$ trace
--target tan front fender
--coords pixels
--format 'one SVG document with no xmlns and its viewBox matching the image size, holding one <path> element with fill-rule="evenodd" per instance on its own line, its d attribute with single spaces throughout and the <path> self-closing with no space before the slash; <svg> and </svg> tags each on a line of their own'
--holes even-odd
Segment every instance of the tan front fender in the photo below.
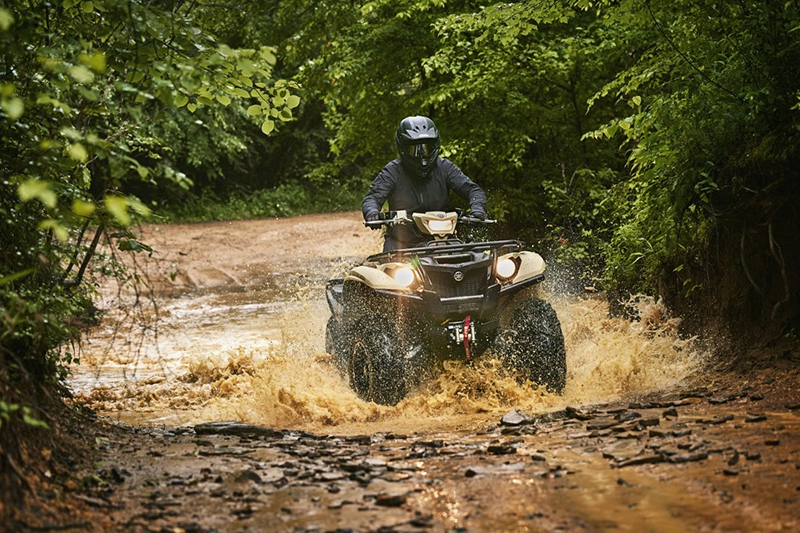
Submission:
<svg viewBox="0 0 800 533">
<path fill-rule="evenodd" d="M 407 288 L 398 284 L 390 275 L 386 274 L 383 270 L 373 267 L 363 265 L 354 268 L 345 278 L 345 280 L 351 280 L 360 282 L 374 289 L 407 291 Z M 391 264 L 381 265 L 383 267 L 389 267 Z"/>
</svg>

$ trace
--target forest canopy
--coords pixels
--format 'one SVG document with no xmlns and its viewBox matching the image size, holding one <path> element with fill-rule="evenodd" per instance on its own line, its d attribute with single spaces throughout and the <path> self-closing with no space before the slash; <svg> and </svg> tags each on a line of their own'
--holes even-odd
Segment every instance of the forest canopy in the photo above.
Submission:
<svg viewBox="0 0 800 533">
<path fill-rule="evenodd" d="M 108 242 L 119 252 L 149 253 L 149 245 L 136 239 L 135 224 L 147 220 L 203 220 L 234 216 L 260 217 L 357 208 L 371 178 L 394 155 L 393 130 L 405 115 L 431 116 L 442 133 L 442 152 L 488 191 L 490 214 L 504 221 L 502 232 L 524 237 L 575 276 L 574 286 L 606 290 L 614 299 L 637 291 L 662 297 L 695 328 L 713 324 L 727 331 L 753 331 L 762 336 L 795 335 L 798 324 L 798 170 L 800 166 L 800 8 L 797 1 L 576 0 L 496 3 L 437 0 L 383 0 L 352 2 L 321 0 L 221 3 L 172 0 L 0 0 L 0 221 L 0 290 L 3 399 L 18 381 L 59 382 L 73 356 L 58 348 L 96 318 L 86 272 L 127 278 L 113 258 L 98 254 L 98 242 Z"/>
</svg>

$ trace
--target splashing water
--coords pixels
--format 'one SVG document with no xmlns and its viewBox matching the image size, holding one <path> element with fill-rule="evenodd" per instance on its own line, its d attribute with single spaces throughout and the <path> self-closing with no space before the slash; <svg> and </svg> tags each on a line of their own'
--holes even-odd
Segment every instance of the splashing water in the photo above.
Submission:
<svg viewBox="0 0 800 533">
<path fill-rule="evenodd" d="M 323 302 L 309 300 L 301 305 L 288 305 L 269 320 L 270 338 L 253 348 L 235 346 L 236 336 L 242 341 L 242 329 L 264 330 L 263 322 L 251 321 L 231 328 L 233 338 L 219 339 L 223 332 L 214 328 L 212 345 L 195 339 L 192 348 L 183 347 L 172 373 L 150 374 L 138 381 L 108 382 L 99 381 L 78 391 L 78 400 L 102 412 L 127 413 L 126 419 L 158 421 L 176 417 L 180 423 L 233 419 L 280 428 L 300 428 L 321 432 L 354 433 L 385 431 L 398 433 L 479 427 L 517 406 L 530 414 L 572 406 L 612 401 L 678 385 L 700 367 L 702 356 L 695 347 L 693 339 L 681 339 L 677 334 L 677 320 L 668 318 L 662 305 L 647 298 L 631 300 L 639 319 L 608 318 L 606 301 L 599 297 L 575 299 L 550 299 L 560 318 L 567 351 L 567 386 L 562 396 L 551 394 L 531 384 L 520 384 L 507 374 L 498 361 L 484 357 L 468 365 L 458 361 L 445 362 L 442 372 L 392 408 L 361 401 L 338 374 L 324 352 L 322 334 L 328 314 Z"/>
</svg>

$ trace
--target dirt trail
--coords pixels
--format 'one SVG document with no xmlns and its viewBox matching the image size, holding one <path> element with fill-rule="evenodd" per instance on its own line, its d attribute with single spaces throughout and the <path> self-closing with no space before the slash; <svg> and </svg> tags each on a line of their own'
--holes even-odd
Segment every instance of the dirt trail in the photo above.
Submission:
<svg viewBox="0 0 800 533">
<path fill-rule="evenodd" d="M 599 298 L 555 301 L 567 340 L 569 375 L 564 397 L 555 397 L 505 381 L 490 364 L 448 369 L 443 378 L 391 409 L 359 401 L 326 363 L 321 334 L 328 314 L 320 292 L 325 281 L 353 261 L 379 249 L 378 234 L 363 230 L 357 213 L 272 220 L 143 228 L 143 239 L 160 252 L 140 266 L 158 295 L 160 323 L 158 343 L 140 342 L 140 330 L 107 325 L 87 347 L 73 383 L 79 401 L 120 422 L 96 442 L 103 461 L 64 487 L 65 497 L 85 507 L 72 524 L 79 531 L 711 531 L 795 531 L 800 529 L 800 393 L 797 364 L 778 352 L 742 374 L 702 370 L 703 358 L 674 333 L 674 323 L 652 304 L 640 324 L 606 318 Z M 112 309 L 124 294 L 106 289 L 106 304 Z M 46 515 L 33 525 L 49 529 Z"/>
</svg>

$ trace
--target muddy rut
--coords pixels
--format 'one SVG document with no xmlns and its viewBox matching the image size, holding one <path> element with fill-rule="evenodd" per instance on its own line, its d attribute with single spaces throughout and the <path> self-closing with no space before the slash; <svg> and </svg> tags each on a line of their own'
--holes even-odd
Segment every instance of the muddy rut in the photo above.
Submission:
<svg viewBox="0 0 800 533">
<path fill-rule="evenodd" d="M 656 301 L 632 300 L 642 320 L 609 319 L 602 295 L 560 297 L 557 274 L 547 282 L 546 291 L 560 317 L 567 345 L 568 378 L 564 396 L 555 396 L 507 378 L 494 360 L 448 364 L 441 375 L 391 409 L 358 400 L 330 365 L 324 350 L 324 326 L 328 313 L 323 294 L 324 282 L 380 247 L 379 236 L 360 225 L 358 212 L 263 221 L 144 227 L 142 238 L 157 250 L 153 257 L 136 257 L 136 267 L 149 288 L 136 294 L 124 286 L 102 286 L 106 318 L 84 347 L 71 382 L 77 402 L 96 411 L 114 430 L 97 443 L 104 461 L 84 475 L 96 481 L 71 487 L 73 496 L 95 512 L 75 526 L 94 531 L 794 531 L 800 529 L 800 395 L 792 354 L 768 353 L 743 373 L 719 370 L 713 340 L 678 337 L 679 318 L 669 316 Z"/>
</svg>

